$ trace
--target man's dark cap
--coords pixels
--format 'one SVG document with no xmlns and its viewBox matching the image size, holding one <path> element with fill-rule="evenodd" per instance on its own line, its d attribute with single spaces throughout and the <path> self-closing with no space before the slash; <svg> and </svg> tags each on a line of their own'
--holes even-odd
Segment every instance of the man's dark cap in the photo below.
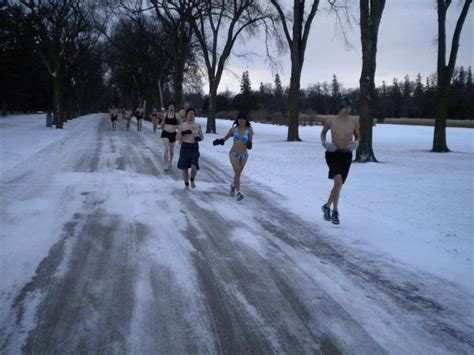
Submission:
<svg viewBox="0 0 474 355">
<path fill-rule="evenodd" d="M 339 105 L 340 110 L 341 109 L 343 108 L 352 106 L 352 102 L 349 98 L 345 97 L 343 98 L 342 99 Z"/>
</svg>

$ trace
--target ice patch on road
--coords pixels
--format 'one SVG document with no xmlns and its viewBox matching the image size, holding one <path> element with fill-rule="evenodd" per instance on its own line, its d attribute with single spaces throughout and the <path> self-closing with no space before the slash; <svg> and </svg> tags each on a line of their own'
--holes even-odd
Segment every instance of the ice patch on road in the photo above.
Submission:
<svg viewBox="0 0 474 355">
<path fill-rule="evenodd" d="M 237 228 L 231 231 L 230 240 L 244 245 L 258 253 L 262 258 L 267 258 L 266 252 L 266 248 L 262 242 L 261 237 L 256 233 L 252 232 L 252 233 L 245 229 L 241 228 Z"/>
</svg>

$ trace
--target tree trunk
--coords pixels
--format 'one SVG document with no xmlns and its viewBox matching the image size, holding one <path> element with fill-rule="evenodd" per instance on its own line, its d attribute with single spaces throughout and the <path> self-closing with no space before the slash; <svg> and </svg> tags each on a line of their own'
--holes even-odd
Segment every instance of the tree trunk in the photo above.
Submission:
<svg viewBox="0 0 474 355">
<path fill-rule="evenodd" d="M 184 67 L 185 65 L 184 60 L 178 60 L 176 64 L 174 85 L 175 97 L 175 103 L 177 110 L 182 108 L 183 106 L 183 85 L 184 71 Z"/>
<path fill-rule="evenodd" d="M 435 127 L 434 132 L 432 152 L 448 152 L 450 151 L 447 145 L 446 134 L 446 128 L 447 108 L 448 102 L 449 82 L 444 78 L 438 82 L 437 94 L 437 98 L 435 118 Z"/>
<path fill-rule="evenodd" d="M 435 128 L 434 132 L 432 152 L 449 152 L 446 140 L 446 125 L 448 98 L 450 83 L 455 66 L 459 45 L 459 41 L 464 23 L 468 13 L 472 0 L 465 0 L 463 7 L 457 21 L 451 43 L 448 65 L 446 65 L 446 17 L 448 9 L 451 3 L 444 0 L 437 0 L 438 26 L 438 44 L 437 67 L 438 82 L 437 93 L 437 99 L 435 117 Z"/>
<path fill-rule="evenodd" d="M 373 150 L 372 144 L 373 122 L 373 114 L 375 110 L 375 88 L 374 79 L 376 67 L 376 39 L 374 39 L 372 33 L 361 33 L 363 58 L 363 62 L 361 74 L 359 82 L 360 86 L 359 112 L 360 134 L 360 144 L 356 152 L 356 156 L 355 161 L 360 162 L 377 162 Z"/>
<path fill-rule="evenodd" d="M 207 124 L 206 129 L 206 133 L 217 133 L 216 129 L 216 125 L 215 116 L 216 112 L 217 90 L 217 86 L 213 85 L 210 85 L 209 96 L 209 106 Z"/>
<path fill-rule="evenodd" d="M 299 134 L 299 106 L 300 84 L 302 66 L 302 62 L 300 56 L 299 49 L 293 50 L 292 48 L 292 60 L 291 58 L 292 65 L 290 83 L 289 93 L 288 98 L 288 132 L 287 141 L 301 141 Z"/>
<path fill-rule="evenodd" d="M 359 120 L 360 126 L 360 144 L 356 152 L 356 156 L 355 161 L 362 162 L 377 162 L 373 151 L 372 142 L 373 113 L 374 107 L 373 93 L 371 93 L 370 80 L 364 79 L 362 73 L 360 81 Z"/>
<path fill-rule="evenodd" d="M 53 83 L 54 103 L 54 122 L 57 129 L 62 129 L 63 127 L 63 115 L 62 90 L 60 76 L 58 72 L 56 72 L 56 75 L 52 78 Z"/>
<path fill-rule="evenodd" d="M 162 90 L 161 77 L 159 77 L 157 82 L 159 97 L 159 102 L 160 110 L 164 110 L 165 109 L 163 101 L 163 95 Z"/>
<path fill-rule="evenodd" d="M 355 161 L 362 162 L 377 162 L 373 149 L 372 143 L 373 131 L 373 121 L 375 109 L 375 83 L 376 61 L 378 37 L 378 32 L 381 19 L 385 4 L 385 0 L 360 0 L 360 21 L 361 35 L 362 57 L 362 68 L 359 82 L 360 86 L 359 112 L 360 134 L 360 143 L 356 153 Z"/>
<path fill-rule="evenodd" d="M 185 43 L 183 36 L 180 37 L 179 54 L 181 55 L 175 56 L 175 76 L 174 80 L 175 100 L 177 108 L 182 108 L 184 103 L 183 92 L 183 87 L 184 75 L 186 60 L 188 59 L 186 47 L 188 46 L 188 43 Z M 181 27 L 181 33 L 184 33 L 184 29 Z"/>
</svg>

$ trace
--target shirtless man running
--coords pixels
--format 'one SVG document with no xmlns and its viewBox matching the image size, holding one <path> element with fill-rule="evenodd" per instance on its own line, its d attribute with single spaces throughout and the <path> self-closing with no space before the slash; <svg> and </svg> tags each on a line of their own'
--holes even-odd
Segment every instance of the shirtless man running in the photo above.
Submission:
<svg viewBox="0 0 474 355">
<path fill-rule="evenodd" d="M 184 106 L 183 107 L 178 113 L 180 115 L 183 122 L 186 121 L 187 111 L 191 106 L 190 102 L 189 101 L 185 101 L 187 102 L 184 102 Z"/>
<path fill-rule="evenodd" d="M 339 218 L 338 203 L 341 189 L 348 175 L 352 159 L 352 151 L 358 148 L 360 136 L 358 120 L 350 117 L 351 107 L 352 103 L 348 98 L 344 98 L 339 105 L 340 111 L 336 117 L 327 119 L 320 136 L 323 145 L 326 149 L 325 157 L 329 170 L 328 178 L 334 180 L 334 184 L 328 199 L 326 203 L 321 207 L 324 214 L 324 219 L 330 221 L 334 224 L 340 224 Z M 332 142 L 326 141 L 326 134 L 331 129 Z M 331 215 L 331 204 L 333 208 Z"/>
<path fill-rule="evenodd" d="M 133 114 L 131 109 L 125 109 L 123 115 L 123 116 L 126 121 L 126 129 L 129 130 L 130 126 L 130 122 Z"/>
<path fill-rule="evenodd" d="M 195 180 L 199 166 L 199 159 L 200 155 L 198 142 L 202 141 L 204 137 L 201 127 L 195 122 L 195 111 L 193 108 L 189 107 L 186 112 L 186 121 L 180 124 L 177 134 L 177 138 L 181 143 L 180 155 L 178 162 L 178 169 L 182 170 L 183 178 L 186 190 L 189 190 L 189 180 L 191 183 L 191 187 L 195 189 Z M 189 174 L 189 169 L 191 170 L 191 174 Z"/>
</svg>

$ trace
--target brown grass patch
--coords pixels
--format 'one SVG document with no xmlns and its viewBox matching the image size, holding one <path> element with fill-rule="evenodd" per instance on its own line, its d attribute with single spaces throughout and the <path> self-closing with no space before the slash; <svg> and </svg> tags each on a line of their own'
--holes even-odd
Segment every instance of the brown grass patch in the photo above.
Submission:
<svg viewBox="0 0 474 355">
<path fill-rule="evenodd" d="M 262 123 L 269 123 L 279 125 L 288 125 L 288 115 L 280 112 L 270 113 L 265 110 L 259 110 L 257 111 L 251 111 L 249 114 L 251 121 Z M 386 118 L 381 122 L 377 122 L 381 124 L 418 125 L 423 126 L 430 126 L 434 127 L 434 119 L 416 118 Z M 309 113 L 300 113 L 299 118 L 300 126 L 306 126 L 323 125 L 326 120 L 331 117 L 335 117 L 335 115 L 321 115 Z M 474 120 L 455 120 L 447 119 L 447 127 L 474 128 Z M 225 111 L 216 113 L 216 118 L 233 119 L 237 116 L 238 111 Z M 356 118 L 358 116 L 352 116 Z"/>
<path fill-rule="evenodd" d="M 414 125 L 427 126 L 434 127 L 435 119 L 415 118 L 385 118 L 383 123 L 386 124 Z M 474 120 L 457 120 L 447 119 L 447 127 L 474 128 Z"/>
</svg>

